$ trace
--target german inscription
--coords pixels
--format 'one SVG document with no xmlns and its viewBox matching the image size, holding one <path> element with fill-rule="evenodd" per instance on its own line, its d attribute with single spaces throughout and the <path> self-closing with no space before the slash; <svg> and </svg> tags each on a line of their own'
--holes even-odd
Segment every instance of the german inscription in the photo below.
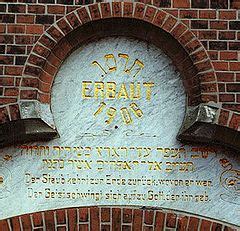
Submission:
<svg viewBox="0 0 240 231">
<path fill-rule="evenodd" d="M 63 64 L 54 82 L 52 92 L 52 110 L 60 137 L 50 142 L 29 143 L 0 150 L 0 207 L 5 209 L 0 211 L 0 219 L 31 212 L 74 206 L 107 205 L 134 205 L 160 207 L 180 210 L 240 225 L 238 217 L 240 216 L 240 182 L 239 155 L 234 155 L 217 147 L 189 145 L 182 145 L 176 140 L 185 112 L 186 97 L 180 75 L 168 57 L 160 50 L 154 46 L 138 40 L 128 38 L 114 37 L 89 43 L 75 51 Z"/>
</svg>

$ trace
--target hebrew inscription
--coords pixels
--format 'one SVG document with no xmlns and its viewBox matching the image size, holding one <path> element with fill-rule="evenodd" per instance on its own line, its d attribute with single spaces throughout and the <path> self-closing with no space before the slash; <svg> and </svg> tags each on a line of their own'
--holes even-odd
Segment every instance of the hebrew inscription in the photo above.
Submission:
<svg viewBox="0 0 240 231">
<path fill-rule="evenodd" d="M 199 146 L 195 144 L 184 145 L 178 142 L 176 138 L 184 117 L 186 105 L 186 96 L 180 75 L 168 57 L 160 50 L 154 46 L 138 40 L 128 38 L 114 37 L 91 42 L 78 49 L 64 62 L 57 75 L 53 84 L 51 108 L 60 138 L 47 142 L 27 143 L 4 149 L 0 149 L 0 209 L 0 219 L 27 213 L 52 209 L 81 206 L 102 205 L 125 205 L 159 207 L 174 209 L 207 217 L 235 224 L 240 226 L 240 209 L 240 182 L 239 155 L 215 146 Z"/>
</svg>

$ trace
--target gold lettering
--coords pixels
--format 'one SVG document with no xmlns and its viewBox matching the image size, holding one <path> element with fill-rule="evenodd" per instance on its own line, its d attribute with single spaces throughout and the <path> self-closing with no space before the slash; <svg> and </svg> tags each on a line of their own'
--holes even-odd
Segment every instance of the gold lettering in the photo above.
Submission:
<svg viewBox="0 0 240 231">
<path fill-rule="evenodd" d="M 104 83 L 102 82 L 95 82 L 94 87 L 94 96 L 97 100 L 99 96 L 99 92 L 100 93 L 100 97 L 104 98 Z"/>
<path fill-rule="evenodd" d="M 101 102 L 99 107 L 95 113 L 94 112 L 94 116 L 96 116 L 102 112 L 106 105 L 106 103 L 102 102 Z"/>
<path fill-rule="evenodd" d="M 140 82 L 137 82 L 136 90 L 133 82 L 130 83 L 130 84 L 130 99 L 140 99 L 141 95 L 141 91 L 139 90 L 141 90 L 140 86 Z"/>
<path fill-rule="evenodd" d="M 151 89 L 154 85 L 154 83 L 150 82 L 146 82 L 142 84 L 144 85 L 142 86 L 146 87 L 146 98 L 147 100 L 151 100 L 151 97 L 152 89 Z"/>
<path fill-rule="evenodd" d="M 138 106 L 136 103 L 132 103 L 131 102 L 130 107 L 135 115 L 136 117 L 141 118 L 143 116 L 143 112 L 142 111 Z"/>
<path fill-rule="evenodd" d="M 124 83 L 122 83 L 120 89 L 120 90 L 118 94 L 118 99 L 123 98 L 128 99 L 129 97 L 127 92 L 126 87 Z"/>
<path fill-rule="evenodd" d="M 125 123 L 125 124 L 129 124 L 132 123 L 132 119 L 128 110 L 126 107 L 124 107 L 120 109 L 123 120 Z"/>
<path fill-rule="evenodd" d="M 85 99 L 93 97 L 90 95 L 89 95 L 88 91 L 90 90 L 89 85 L 92 84 L 92 81 L 83 81 L 82 84 L 82 98 Z"/>
<path fill-rule="evenodd" d="M 107 85 L 106 98 L 111 99 L 115 98 L 116 94 L 116 83 L 114 82 L 107 82 Z"/>
<path fill-rule="evenodd" d="M 116 115 L 116 109 L 112 107 L 110 107 L 107 112 L 108 117 L 109 116 L 108 120 L 104 121 L 108 124 L 112 123 L 113 120 Z"/>
</svg>

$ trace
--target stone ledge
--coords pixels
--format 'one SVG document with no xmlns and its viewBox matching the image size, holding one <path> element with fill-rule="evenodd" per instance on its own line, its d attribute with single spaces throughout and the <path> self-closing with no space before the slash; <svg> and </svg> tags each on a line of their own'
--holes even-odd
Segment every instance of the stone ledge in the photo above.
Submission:
<svg viewBox="0 0 240 231">
<path fill-rule="evenodd" d="M 56 130 L 52 128 L 43 121 L 40 119 L 36 118 L 34 119 L 25 119 L 14 121 L 9 122 L 1 125 L 0 128 L 0 148 L 11 145 L 14 145 L 27 142 L 42 141 L 50 140 L 57 137 L 59 135 L 58 134 Z"/>
<path fill-rule="evenodd" d="M 221 109 L 220 105 L 216 104 L 208 103 L 203 103 L 195 107 L 189 107 L 186 112 L 184 121 L 177 138 L 182 142 L 191 142 L 200 143 L 217 144 L 224 145 L 234 149 L 240 152 L 240 135 L 239 131 L 220 125 L 218 123 L 219 114 Z"/>
</svg>

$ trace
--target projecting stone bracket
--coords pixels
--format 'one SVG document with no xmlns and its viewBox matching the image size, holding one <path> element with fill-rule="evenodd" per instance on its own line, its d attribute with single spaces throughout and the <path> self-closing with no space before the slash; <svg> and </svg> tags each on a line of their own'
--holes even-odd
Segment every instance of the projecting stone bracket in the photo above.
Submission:
<svg viewBox="0 0 240 231">
<path fill-rule="evenodd" d="M 50 106 L 46 104 L 42 104 L 37 101 L 29 101 L 27 102 L 21 102 L 20 107 L 21 119 L 19 120 L 13 121 L 0 125 L 0 148 L 10 145 L 14 145 L 22 143 L 38 141 L 45 141 L 53 139 L 59 137 L 55 127 L 51 111 Z"/>
<path fill-rule="evenodd" d="M 0 148 L 11 145 L 14 145 L 28 142 L 41 141 L 45 141 L 50 140 L 58 136 L 58 135 L 57 131 L 46 124 L 45 122 L 38 118 L 34 119 L 25 119 L 14 121 L 12 121 L 8 123 L 2 124 L 0 127 Z"/>
<path fill-rule="evenodd" d="M 240 135 L 238 131 L 225 127 L 221 125 L 217 124 L 221 106 L 219 104 L 211 103 L 202 103 L 195 107 L 188 107 L 185 116 L 183 124 L 180 130 L 177 138 L 182 142 L 193 142 L 197 143 L 218 144 L 225 145 L 229 147 L 233 148 L 239 151 L 240 149 Z"/>
</svg>

